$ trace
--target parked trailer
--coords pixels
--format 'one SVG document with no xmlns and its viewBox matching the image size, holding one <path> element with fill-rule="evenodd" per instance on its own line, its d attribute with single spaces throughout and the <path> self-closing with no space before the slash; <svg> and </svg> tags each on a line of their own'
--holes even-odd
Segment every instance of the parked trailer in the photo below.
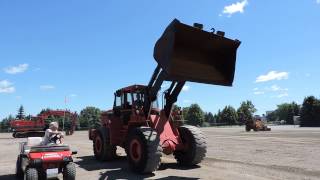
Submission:
<svg viewBox="0 0 320 180">
<path fill-rule="evenodd" d="M 46 111 L 42 113 L 35 117 L 32 117 L 31 120 L 20 119 L 11 121 L 10 124 L 11 129 L 13 133 L 12 136 L 15 138 L 30 137 L 34 137 L 43 136 L 45 131 L 48 127 L 48 123 L 45 120 L 52 116 L 65 117 L 70 117 L 71 122 L 70 126 L 66 131 L 66 135 L 72 135 L 74 131 L 77 124 L 77 116 L 76 114 L 69 111 L 57 110 L 49 110 L 51 111 Z M 60 128 L 62 128 L 61 125 Z"/>
</svg>

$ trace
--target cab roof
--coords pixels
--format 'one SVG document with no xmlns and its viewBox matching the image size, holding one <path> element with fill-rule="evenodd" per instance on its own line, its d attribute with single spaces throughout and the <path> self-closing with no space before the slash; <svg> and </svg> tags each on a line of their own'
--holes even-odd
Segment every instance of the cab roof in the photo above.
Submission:
<svg viewBox="0 0 320 180">
<path fill-rule="evenodd" d="M 140 91 L 144 91 L 146 87 L 145 85 L 140 85 L 136 84 L 134 85 L 128 86 L 120 89 L 115 92 L 118 93 L 128 93 Z"/>
</svg>

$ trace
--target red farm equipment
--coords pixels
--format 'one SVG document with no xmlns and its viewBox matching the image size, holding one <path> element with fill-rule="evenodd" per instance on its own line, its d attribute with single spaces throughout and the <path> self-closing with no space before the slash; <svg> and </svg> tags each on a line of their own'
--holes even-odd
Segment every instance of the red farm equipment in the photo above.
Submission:
<svg viewBox="0 0 320 180">
<path fill-rule="evenodd" d="M 18 120 L 14 120 L 10 122 L 10 125 L 13 132 L 12 136 L 16 138 L 25 137 L 39 136 L 43 136 L 45 131 L 48 127 L 48 123 L 46 120 L 51 117 L 59 117 L 63 118 L 65 117 L 70 119 L 70 123 L 68 124 L 68 128 L 65 128 L 66 132 L 67 135 L 71 135 L 74 131 L 77 123 L 77 116 L 76 114 L 69 111 L 59 110 L 47 110 L 49 111 L 44 111 L 44 112 L 35 117 L 32 117 L 31 120 L 20 119 Z M 60 124 L 60 128 L 62 128 L 61 126 Z"/>
<path fill-rule="evenodd" d="M 132 170 L 139 173 L 149 173 L 157 170 L 161 162 L 162 153 L 167 154 L 173 154 L 179 164 L 185 166 L 195 165 L 201 162 L 205 156 L 206 152 L 206 142 L 205 137 L 199 128 L 193 126 L 176 124 L 174 116 L 178 113 L 173 111 L 173 106 L 177 99 L 186 81 L 227 86 L 231 86 L 233 81 L 234 75 L 237 49 L 241 42 L 237 40 L 232 40 L 224 37 L 224 32 L 218 31 L 217 33 L 204 31 L 201 24 L 195 24 L 191 26 L 181 23 L 176 19 L 171 22 L 155 45 L 154 50 L 154 57 L 158 64 L 154 72 L 148 85 L 133 85 L 117 90 L 114 95 L 114 105 L 112 109 L 102 113 L 101 120 L 101 127 L 96 129 L 89 129 L 89 137 L 93 142 L 93 149 L 96 159 L 101 160 L 113 160 L 116 156 L 116 149 L 118 145 L 126 150 L 129 165 Z M 165 80 L 171 83 L 170 87 L 164 92 L 164 106 L 160 110 L 156 105 L 158 94 Z"/>
</svg>

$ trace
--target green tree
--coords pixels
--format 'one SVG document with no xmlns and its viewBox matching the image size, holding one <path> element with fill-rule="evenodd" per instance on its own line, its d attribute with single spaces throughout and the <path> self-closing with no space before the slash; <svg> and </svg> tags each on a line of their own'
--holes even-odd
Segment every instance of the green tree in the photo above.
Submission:
<svg viewBox="0 0 320 180">
<path fill-rule="evenodd" d="M 276 112 L 277 111 L 274 111 L 268 114 L 267 115 L 266 117 L 268 121 L 274 121 L 278 120 L 278 118 Z"/>
<path fill-rule="evenodd" d="M 204 127 L 210 127 L 213 122 L 214 124 L 214 117 L 212 113 L 210 112 L 205 112 L 204 115 L 204 120 L 201 126 Z"/>
<path fill-rule="evenodd" d="M 229 125 L 233 125 L 237 124 L 237 118 L 238 120 L 236 109 L 231 106 L 227 106 L 221 111 L 220 116 L 219 114 L 221 121 L 222 119 L 224 123 L 225 122 Z"/>
<path fill-rule="evenodd" d="M 278 105 L 276 110 L 275 113 L 278 119 L 281 120 L 285 120 L 287 124 L 294 124 L 293 120 L 293 116 L 295 116 L 299 115 L 300 107 L 294 102 L 290 103 L 285 103 Z"/>
<path fill-rule="evenodd" d="M 95 107 L 86 107 L 85 109 L 81 110 L 79 119 L 80 123 L 80 127 L 82 127 L 97 128 L 101 126 L 100 121 L 101 110 Z"/>
<path fill-rule="evenodd" d="M 196 126 L 201 126 L 204 121 L 204 113 L 198 104 L 191 104 L 187 111 L 186 117 L 187 123 L 188 124 Z"/>
<path fill-rule="evenodd" d="M 255 107 L 251 101 L 247 100 L 248 101 L 243 101 L 240 105 L 240 106 L 237 110 L 237 115 L 239 119 L 240 123 L 242 123 L 242 124 L 246 122 L 247 121 L 252 120 L 253 118 L 254 113 L 257 111 Z"/>
<path fill-rule="evenodd" d="M 51 111 L 53 109 L 47 108 L 46 109 L 42 109 L 39 114 L 43 114 L 43 113 Z"/>
<path fill-rule="evenodd" d="M 0 130 L 4 131 L 8 131 L 8 130 L 10 127 L 10 122 L 15 119 L 12 115 L 9 115 L 9 116 L 5 118 L 0 122 L 0 127 L 1 125 Z"/>
<path fill-rule="evenodd" d="M 21 105 L 18 110 L 18 113 L 16 117 L 18 119 L 24 119 L 25 118 L 24 111 L 24 107 Z"/>
<path fill-rule="evenodd" d="M 218 124 L 226 124 L 226 122 L 222 117 L 221 113 L 222 113 L 220 109 L 218 111 L 214 116 L 215 122 Z"/>
<path fill-rule="evenodd" d="M 182 115 L 184 120 L 188 119 L 187 118 L 188 113 L 189 109 L 189 107 L 183 107 L 182 110 Z"/>
<path fill-rule="evenodd" d="M 301 111 L 300 126 L 303 127 L 319 127 L 320 125 L 320 100 L 314 97 L 314 96 L 310 96 L 305 98 L 302 106 Z"/>
<path fill-rule="evenodd" d="M 181 107 L 175 104 L 174 104 L 172 108 L 173 111 L 180 111 L 181 109 Z"/>
<path fill-rule="evenodd" d="M 30 115 L 25 116 L 25 120 L 32 120 L 32 115 L 28 114 Z"/>
<path fill-rule="evenodd" d="M 210 112 L 206 112 L 204 116 L 204 121 L 210 123 L 215 123 L 215 119 L 212 113 Z"/>
<path fill-rule="evenodd" d="M 0 123 L 0 130 L 2 131 L 6 131 L 7 130 L 9 126 L 9 122 L 8 118 L 6 118 L 2 119 L 2 121 Z"/>
</svg>

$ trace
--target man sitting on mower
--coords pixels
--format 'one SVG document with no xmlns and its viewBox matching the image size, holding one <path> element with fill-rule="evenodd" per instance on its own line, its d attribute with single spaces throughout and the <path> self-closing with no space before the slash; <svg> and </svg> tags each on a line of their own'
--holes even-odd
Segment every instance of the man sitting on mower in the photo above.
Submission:
<svg viewBox="0 0 320 180">
<path fill-rule="evenodd" d="M 64 137 L 62 133 L 58 131 L 59 126 L 57 122 L 52 122 L 49 124 L 49 128 L 45 131 L 44 139 L 43 137 L 42 145 L 47 145 L 51 143 L 58 144 L 63 144 L 63 137 Z"/>
</svg>

